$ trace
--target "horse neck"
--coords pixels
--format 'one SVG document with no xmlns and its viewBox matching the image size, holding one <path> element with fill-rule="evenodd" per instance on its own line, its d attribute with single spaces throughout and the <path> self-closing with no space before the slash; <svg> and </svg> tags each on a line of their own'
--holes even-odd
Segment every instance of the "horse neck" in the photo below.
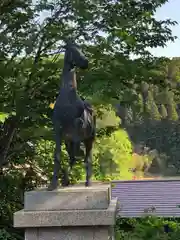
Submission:
<svg viewBox="0 0 180 240">
<path fill-rule="evenodd" d="M 71 68 L 66 66 L 66 67 L 63 68 L 62 79 L 62 87 L 64 88 L 68 88 L 77 90 L 76 74 L 75 68 Z"/>
</svg>

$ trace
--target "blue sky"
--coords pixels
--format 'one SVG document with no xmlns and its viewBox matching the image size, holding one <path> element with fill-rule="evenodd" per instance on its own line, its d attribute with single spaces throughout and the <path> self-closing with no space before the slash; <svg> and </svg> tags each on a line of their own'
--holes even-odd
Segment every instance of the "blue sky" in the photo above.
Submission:
<svg viewBox="0 0 180 240">
<path fill-rule="evenodd" d="M 169 18 L 178 22 L 178 25 L 177 25 L 173 27 L 172 28 L 173 35 L 175 35 L 179 38 L 173 43 L 171 42 L 167 43 L 167 47 L 163 48 L 158 48 L 151 50 L 152 54 L 156 56 L 178 57 L 180 57 L 180 0 L 169 0 L 169 2 L 165 4 L 160 8 L 157 10 L 156 17 L 158 20 L 162 20 L 168 18 Z"/>
</svg>

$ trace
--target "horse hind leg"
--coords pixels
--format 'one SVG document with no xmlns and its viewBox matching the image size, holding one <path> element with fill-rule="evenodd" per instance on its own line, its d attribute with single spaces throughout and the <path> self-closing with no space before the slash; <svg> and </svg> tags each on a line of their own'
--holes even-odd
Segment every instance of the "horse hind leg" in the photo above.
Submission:
<svg viewBox="0 0 180 240">
<path fill-rule="evenodd" d="M 90 186 L 91 184 L 90 180 L 92 175 L 92 151 L 93 141 L 95 141 L 91 138 L 84 141 L 86 151 L 85 155 L 84 164 L 85 162 L 86 175 L 86 179 L 85 186 Z"/>
<path fill-rule="evenodd" d="M 62 170 L 62 179 L 61 183 L 63 187 L 69 186 L 70 183 L 69 178 L 69 173 L 67 169 L 67 168 L 63 169 Z"/>
</svg>

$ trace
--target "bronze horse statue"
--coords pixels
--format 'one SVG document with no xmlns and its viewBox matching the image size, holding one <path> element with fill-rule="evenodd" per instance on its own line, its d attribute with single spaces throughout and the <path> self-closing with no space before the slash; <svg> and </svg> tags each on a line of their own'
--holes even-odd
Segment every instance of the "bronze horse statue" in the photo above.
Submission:
<svg viewBox="0 0 180 240">
<path fill-rule="evenodd" d="M 52 179 L 50 184 L 48 188 L 49 191 L 56 189 L 58 186 L 59 171 L 62 175 L 62 186 L 67 186 L 70 184 L 69 177 L 69 169 L 71 170 L 76 161 L 76 154 L 80 147 L 80 143 L 83 142 L 85 147 L 85 153 L 84 160 L 86 172 L 86 179 L 85 186 L 89 186 L 92 173 L 92 149 L 95 138 L 96 122 L 96 118 L 91 106 L 91 105 L 82 99 L 80 97 L 77 92 L 76 71 L 76 67 L 83 69 L 88 69 L 88 60 L 82 52 L 78 45 L 70 41 L 66 44 L 65 48 L 64 65 L 62 73 L 61 85 L 58 96 L 55 103 L 54 107 L 52 120 L 54 129 L 56 145 L 54 155 L 54 167 Z M 67 152 L 69 157 L 69 168 L 62 169 L 61 158 L 61 148 L 63 140 L 64 140 Z"/>
</svg>

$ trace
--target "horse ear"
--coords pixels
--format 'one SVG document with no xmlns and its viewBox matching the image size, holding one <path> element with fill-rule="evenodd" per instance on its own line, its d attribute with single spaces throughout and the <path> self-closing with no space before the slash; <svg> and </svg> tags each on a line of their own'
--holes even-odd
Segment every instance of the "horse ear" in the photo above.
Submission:
<svg viewBox="0 0 180 240">
<path fill-rule="evenodd" d="M 69 37 L 69 39 L 68 37 L 65 41 L 66 45 L 69 45 L 74 44 L 74 39 Z"/>
</svg>

